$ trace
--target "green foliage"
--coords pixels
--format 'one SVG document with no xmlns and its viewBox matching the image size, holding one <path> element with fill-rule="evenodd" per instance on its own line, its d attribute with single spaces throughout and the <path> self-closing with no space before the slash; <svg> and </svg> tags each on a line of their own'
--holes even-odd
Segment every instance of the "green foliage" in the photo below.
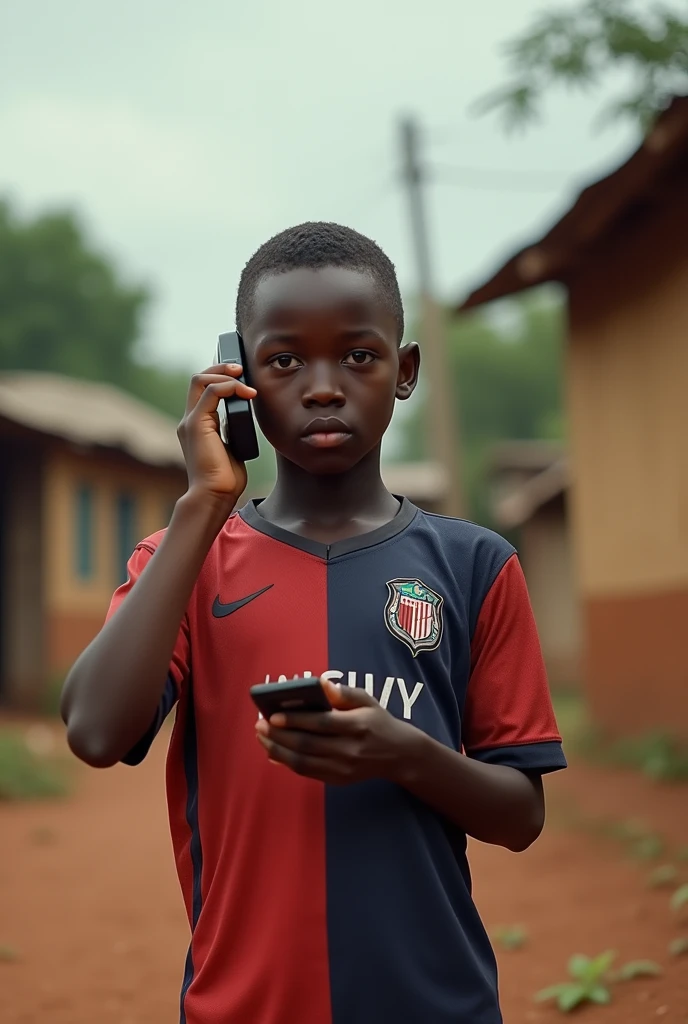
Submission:
<svg viewBox="0 0 688 1024">
<path fill-rule="evenodd" d="M 0 200 L 0 371 L 25 370 L 58 373 L 84 379 L 109 382 L 133 394 L 175 418 L 182 418 L 190 374 L 182 371 L 163 370 L 140 360 L 137 349 L 151 293 L 143 285 L 126 282 L 110 257 L 94 249 L 74 214 L 62 211 L 45 213 L 33 218 L 21 218 L 8 202 Z"/>
<path fill-rule="evenodd" d="M 41 704 L 40 711 L 46 716 L 50 718 L 58 718 L 60 715 L 60 706 L 62 691 L 64 680 L 64 674 L 60 673 L 47 681 L 41 696 Z"/>
<path fill-rule="evenodd" d="M 663 733 L 650 733 L 644 736 L 628 738 L 614 742 L 609 748 L 608 755 L 612 762 L 620 766 L 639 769 L 649 778 L 655 781 L 688 781 L 688 746 Z"/>
<path fill-rule="evenodd" d="M 630 848 L 630 853 L 633 858 L 639 861 L 649 861 L 654 860 L 661 856 L 665 850 L 665 845 L 664 840 L 658 835 L 654 834 L 650 834 L 635 841 Z"/>
<path fill-rule="evenodd" d="M 571 980 L 554 985 L 539 992 L 535 997 L 537 1002 L 546 1002 L 554 1000 L 561 1011 L 567 1013 L 586 1003 L 605 1005 L 611 1001 L 611 993 L 608 986 L 608 975 L 616 953 L 608 951 L 594 958 L 590 958 L 581 954 L 573 956 L 569 962 L 568 971 Z"/>
<path fill-rule="evenodd" d="M 90 248 L 75 217 L 67 212 L 44 213 L 33 220 L 22 221 L 6 202 L 0 203 L 0 367 L 5 370 L 32 369 L 63 373 L 82 378 L 108 380 L 124 386 L 130 372 L 141 319 L 148 301 L 147 289 L 124 283 L 109 259 Z"/>
<path fill-rule="evenodd" d="M 497 927 L 492 936 L 494 941 L 503 949 L 507 951 L 514 951 L 522 948 L 528 942 L 528 933 L 526 929 L 519 925 Z"/>
<path fill-rule="evenodd" d="M 153 365 L 135 362 L 130 366 L 127 378 L 120 384 L 130 393 L 177 420 L 181 419 L 185 409 L 191 373 L 183 370 L 163 370 Z"/>
<path fill-rule="evenodd" d="M 621 71 L 627 84 L 626 90 L 602 109 L 600 123 L 627 119 L 645 129 L 664 105 L 668 97 L 688 91 L 688 18 L 664 3 L 641 0 L 587 0 L 539 13 L 525 32 L 507 44 L 505 49 L 511 82 L 477 101 L 476 108 L 479 112 L 500 110 L 507 128 L 524 127 L 539 119 L 544 95 L 555 85 L 584 90 L 599 89 L 604 78 Z"/>
<path fill-rule="evenodd" d="M 21 735 L 16 732 L 8 730 L 0 732 L 0 801 L 44 799 L 63 797 L 68 791 L 67 779 L 60 765 L 50 758 L 37 756 L 31 752 Z"/>
<path fill-rule="evenodd" d="M 493 443 L 504 440 L 562 440 L 564 427 L 562 408 L 562 366 L 564 335 L 564 317 L 562 304 L 546 293 L 504 304 L 505 322 L 495 322 L 494 318 L 482 311 L 452 320 L 448 326 L 448 343 L 458 403 L 465 482 L 471 516 L 484 524 L 490 521 L 485 476 L 486 460 Z M 400 458 L 411 460 L 433 456 L 426 443 L 422 407 L 404 423 Z"/>
<path fill-rule="evenodd" d="M 661 976 L 662 971 L 658 964 L 648 960 L 630 961 L 622 967 L 614 980 L 625 981 L 630 981 L 644 977 L 656 977 Z"/>
<path fill-rule="evenodd" d="M 14 947 L 0 943 L 0 963 L 16 963 L 19 959 L 18 951 Z"/>
<path fill-rule="evenodd" d="M 679 911 L 688 905 L 688 884 L 684 884 L 678 888 L 671 898 L 671 908 L 675 911 Z"/>
<path fill-rule="evenodd" d="M 669 945 L 668 950 L 671 955 L 677 957 L 688 954 L 688 936 L 680 937 L 672 941 Z"/>
<path fill-rule="evenodd" d="M 577 954 L 569 960 L 568 971 L 571 980 L 547 988 L 538 993 L 535 998 L 538 1002 L 555 1001 L 561 1011 L 567 1013 L 586 1003 L 602 1005 L 610 1003 L 612 998 L 610 985 L 615 982 L 629 982 L 640 977 L 656 977 L 662 975 L 661 967 L 652 961 L 642 960 L 628 962 L 618 972 L 612 973 L 611 968 L 616 956 L 615 952 L 607 951 L 593 958 Z"/>
<path fill-rule="evenodd" d="M 678 877 L 678 870 L 673 864 L 665 864 L 654 869 L 648 876 L 648 885 L 652 888 L 662 888 L 674 886 Z"/>
<path fill-rule="evenodd" d="M 645 735 L 612 740 L 591 726 L 586 716 L 583 703 L 579 695 L 555 695 L 555 705 L 569 748 L 597 764 L 613 767 L 631 768 L 641 772 L 650 779 L 657 782 L 679 782 L 688 781 L 688 747 L 686 743 L 664 733 L 651 732 Z"/>
</svg>

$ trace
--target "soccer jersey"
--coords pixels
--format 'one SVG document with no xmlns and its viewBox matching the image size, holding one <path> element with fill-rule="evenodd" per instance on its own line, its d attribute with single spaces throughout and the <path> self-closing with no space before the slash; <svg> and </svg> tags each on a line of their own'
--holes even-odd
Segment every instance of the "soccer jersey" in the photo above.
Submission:
<svg viewBox="0 0 688 1024">
<path fill-rule="evenodd" d="M 229 518 L 207 556 L 181 625 L 156 723 L 126 760 L 140 762 L 167 712 L 178 702 L 167 767 L 169 815 L 178 871 L 192 932 L 181 993 L 181 1024 L 499 1024 L 496 961 L 472 899 L 464 833 L 397 784 L 380 779 L 332 788 L 270 763 L 255 735 L 256 709 L 248 695 L 251 684 L 324 674 L 346 686 L 366 688 L 389 712 L 465 756 L 540 774 L 565 766 L 525 582 L 514 549 L 500 537 L 471 523 L 424 513 L 403 498 L 397 517 L 373 532 L 325 546 L 267 523 L 253 501 Z M 111 614 L 131 590 L 162 538 L 162 532 L 139 544 L 129 563 L 129 580 L 113 597 Z"/>
</svg>

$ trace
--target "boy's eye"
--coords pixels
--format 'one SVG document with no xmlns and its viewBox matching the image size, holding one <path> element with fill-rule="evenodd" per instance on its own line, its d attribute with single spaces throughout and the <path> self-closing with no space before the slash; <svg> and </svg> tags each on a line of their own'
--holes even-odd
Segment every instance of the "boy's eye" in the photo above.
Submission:
<svg viewBox="0 0 688 1024">
<path fill-rule="evenodd" d="M 296 368 L 300 363 L 294 356 L 287 354 L 280 354 L 271 360 L 272 364 L 283 370 Z"/>
<path fill-rule="evenodd" d="M 357 350 L 350 353 L 343 362 L 358 365 L 363 365 L 371 362 L 376 358 L 372 353 L 362 350 Z"/>
</svg>

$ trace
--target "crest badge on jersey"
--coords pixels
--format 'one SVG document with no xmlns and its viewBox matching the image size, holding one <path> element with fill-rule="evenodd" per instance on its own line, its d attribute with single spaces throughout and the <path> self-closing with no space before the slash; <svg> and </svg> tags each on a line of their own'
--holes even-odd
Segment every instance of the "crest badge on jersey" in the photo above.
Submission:
<svg viewBox="0 0 688 1024">
<path fill-rule="evenodd" d="M 389 595 L 385 610 L 385 621 L 388 628 L 394 635 L 407 645 L 415 657 L 422 651 L 436 649 L 441 641 L 443 625 L 442 612 L 443 598 L 418 579 L 395 579 L 387 583 Z"/>
</svg>

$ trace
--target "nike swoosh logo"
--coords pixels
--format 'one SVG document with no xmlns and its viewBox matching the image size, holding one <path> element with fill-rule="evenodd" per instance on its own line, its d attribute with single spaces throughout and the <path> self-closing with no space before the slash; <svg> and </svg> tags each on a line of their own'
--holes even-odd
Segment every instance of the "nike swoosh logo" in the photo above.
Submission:
<svg viewBox="0 0 688 1024">
<path fill-rule="evenodd" d="M 273 587 L 275 584 L 271 584 L 258 591 L 239 600 L 225 604 L 221 602 L 219 594 L 217 595 L 213 603 L 212 610 L 213 617 L 220 618 L 228 616 L 257 598 Z"/>
</svg>

